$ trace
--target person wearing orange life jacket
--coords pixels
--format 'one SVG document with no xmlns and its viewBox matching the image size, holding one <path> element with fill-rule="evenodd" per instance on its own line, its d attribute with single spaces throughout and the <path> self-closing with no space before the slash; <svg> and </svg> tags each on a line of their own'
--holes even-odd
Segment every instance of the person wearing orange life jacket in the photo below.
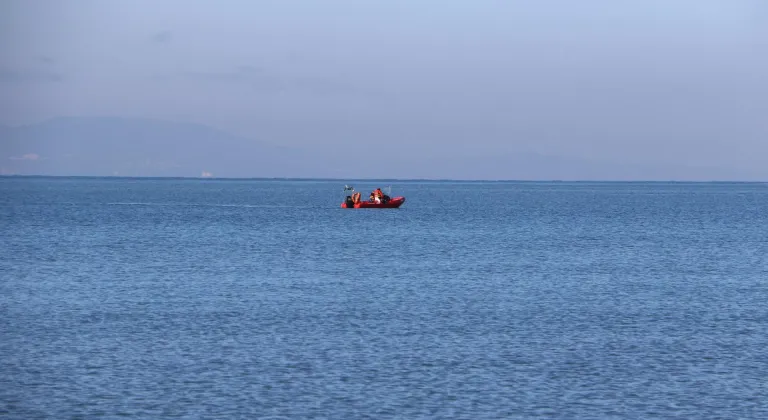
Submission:
<svg viewBox="0 0 768 420">
<path fill-rule="evenodd" d="M 376 203 L 380 203 L 383 201 L 384 197 L 384 195 L 381 189 L 379 188 L 377 188 L 374 192 L 374 199 Z"/>
</svg>

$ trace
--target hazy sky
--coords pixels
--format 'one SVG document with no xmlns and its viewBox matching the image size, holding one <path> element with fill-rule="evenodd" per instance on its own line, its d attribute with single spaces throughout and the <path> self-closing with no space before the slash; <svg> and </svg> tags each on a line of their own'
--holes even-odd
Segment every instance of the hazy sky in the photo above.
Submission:
<svg viewBox="0 0 768 420">
<path fill-rule="evenodd" d="M 297 146 L 322 147 L 328 154 L 338 151 L 460 155 L 525 150 L 626 162 L 666 162 L 764 169 L 768 152 L 768 0 L 745 0 L 415 1 L 99 0 L 5 0 L 0 5 L 0 123 L 15 125 L 63 115 L 110 115 L 154 117 L 203 123 L 258 139 Z"/>
</svg>

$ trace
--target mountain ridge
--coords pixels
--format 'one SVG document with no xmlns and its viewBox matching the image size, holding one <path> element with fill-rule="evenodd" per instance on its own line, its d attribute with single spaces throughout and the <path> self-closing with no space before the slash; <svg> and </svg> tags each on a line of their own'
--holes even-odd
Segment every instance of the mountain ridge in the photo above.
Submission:
<svg viewBox="0 0 768 420">
<path fill-rule="evenodd" d="M 0 126 L 0 174 L 62 176 L 196 177 L 209 173 L 211 177 L 232 178 L 247 178 L 416 179 L 554 181 L 761 181 L 759 174 L 727 168 L 701 168 L 684 165 L 628 164 L 550 155 L 535 152 L 499 153 L 487 156 L 433 157 L 400 155 L 370 165 L 363 159 L 351 158 L 338 150 L 328 151 L 321 146 L 302 150 L 233 134 L 204 124 L 157 119 L 114 116 L 60 116 L 36 123 L 14 126 Z"/>
</svg>

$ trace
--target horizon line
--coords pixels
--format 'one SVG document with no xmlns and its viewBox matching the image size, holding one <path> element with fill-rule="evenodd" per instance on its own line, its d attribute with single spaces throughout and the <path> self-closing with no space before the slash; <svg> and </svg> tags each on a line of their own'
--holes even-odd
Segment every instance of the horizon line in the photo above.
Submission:
<svg viewBox="0 0 768 420">
<path fill-rule="evenodd" d="M 504 183 L 703 183 L 750 184 L 766 184 L 768 181 L 746 180 L 676 180 L 672 179 L 666 180 L 649 180 L 637 179 L 633 180 L 591 179 L 576 179 L 572 180 L 554 179 L 464 179 L 442 178 L 347 178 L 325 177 L 212 177 L 190 176 L 132 176 L 110 175 L 54 175 L 10 174 L 0 174 L 0 178 L 19 178 L 100 179 L 163 180 L 191 180 L 218 181 L 330 181 L 349 182 L 353 181 L 368 182 L 380 181 L 413 182 L 444 182 L 483 183 L 493 182 Z"/>
</svg>

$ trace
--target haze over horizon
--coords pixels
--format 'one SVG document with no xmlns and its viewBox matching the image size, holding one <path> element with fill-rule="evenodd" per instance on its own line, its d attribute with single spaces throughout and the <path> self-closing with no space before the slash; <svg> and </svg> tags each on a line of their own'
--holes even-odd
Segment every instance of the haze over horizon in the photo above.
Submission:
<svg viewBox="0 0 768 420">
<path fill-rule="evenodd" d="M 160 150 L 149 143 L 119 150 L 135 161 L 169 162 L 163 173 L 196 174 L 213 166 L 247 176 L 270 176 L 248 168 L 248 159 L 278 162 L 256 144 L 272 144 L 301 152 L 284 158 L 294 166 L 260 167 L 278 177 L 281 167 L 297 176 L 424 177 L 577 179 L 589 176 L 586 162 L 605 162 L 595 176 L 602 179 L 768 179 L 768 3 L 758 0 L 584 1 L 370 2 L 341 1 L 297 2 L 227 0 L 215 3 L 72 0 L 54 2 L 10 0 L 0 6 L 0 125 L 33 128 L 0 128 L 0 168 L 6 172 L 28 171 L 32 162 L 49 173 L 110 173 L 127 166 L 114 155 L 116 138 L 102 138 L 116 127 L 99 125 L 93 117 L 112 116 L 200 124 L 223 132 L 211 138 L 205 128 Z M 49 120 L 68 116 L 103 130 L 40 132 Z M 58 150 L 56 134 L 73 136 L 77 133 L 93 133 L 82 150 Z M 560 159 L 527 166 L 524 157 L 541 155 Z M 158 139 L 161 134 L 138 122 L 131 128 Z M 87 160 L 64 164 L 65 155 L 90 153 Z M 368 167 L 368 161 L 393 160 L 392 166 Z M 336 170 L 343 161 L 358 167 Z M 677 168 L 702 168 L 677 175 Z M 215 145 L 237 143 L 236 151 Z M 168 132 L 186 132 L 182 124 Z M 102 140 L 106 148 L 92 146 Z"/>
</svg>

